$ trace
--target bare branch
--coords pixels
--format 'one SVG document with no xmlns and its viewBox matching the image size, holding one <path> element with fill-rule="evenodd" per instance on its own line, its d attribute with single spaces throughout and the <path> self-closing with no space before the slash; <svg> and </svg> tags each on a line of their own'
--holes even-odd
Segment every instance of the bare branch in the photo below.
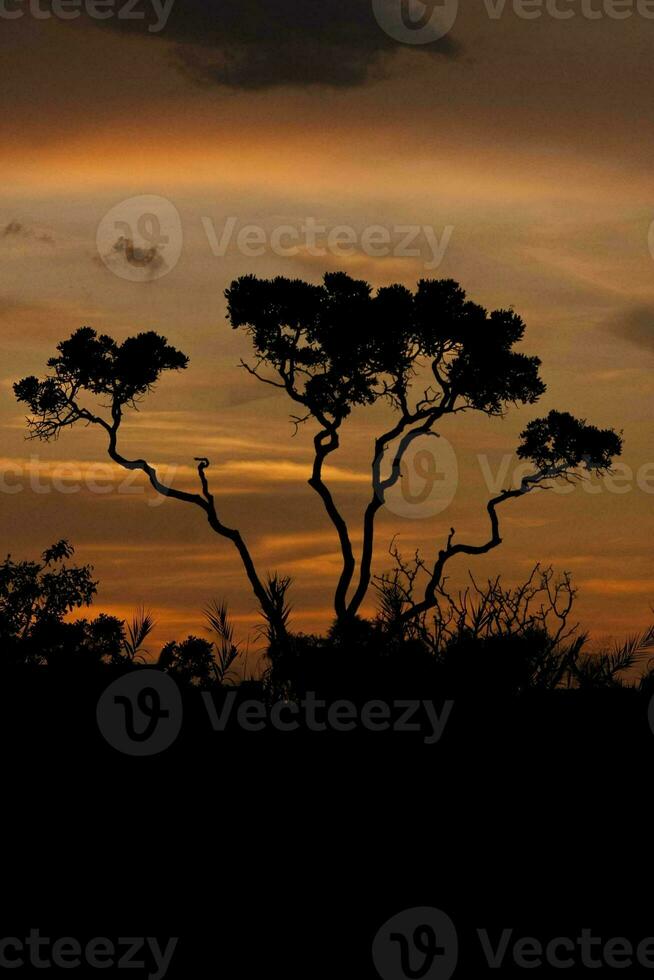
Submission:
<svg viewBox="0 0 654 980">
<path fill-rule="evenodd" d="M 491 534 L 489 539 L 481 545 L 454 544 L 455 529 L 451 528 L 444 548 L 440 550 L 422 601 L 409 610 L 403 615 L 400 625 L 426 612 L 438 604 L 437 593 L 446 563 L 459 554 L 480 555 L 487 553 L 501 544 L 502 540 L 499 531 L 499 518 L 497 512 L 497 507 L 508 500 L 523 496 L 539 487 L 543 489 L 543 481 L 565 472 L 563 469 L 560 474 L 552 472 L 537 472 L 524 477 L 519 488 L 505 491 L 490 500 L 486 505 L 491 527 Z"/>
</svg>

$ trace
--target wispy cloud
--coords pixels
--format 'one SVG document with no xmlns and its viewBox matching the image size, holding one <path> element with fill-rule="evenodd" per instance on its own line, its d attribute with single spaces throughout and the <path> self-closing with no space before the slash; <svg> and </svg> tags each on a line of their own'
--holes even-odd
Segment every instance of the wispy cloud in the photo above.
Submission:
<svg viewBox="0 0 654 980">
<path fill-rule="evenodd" d="M 642 578 L 644 579 L 632 578 L 621 579 L 606 577 L 608 578 L 594 578 L 583 580 L 581 587 L 584 592 L 597 594 L 618 595 L 645 594 L 654 597 L 654 579 Z"/>
<path fill-rule="evenodd" d="M 42 227 L 30 225 L 16 219 L 11 219 L 4 227 L 0 233 L 0 240 L 9 240 L 9 241 L 29 239 L 39 243 L 54 246 L 55 242 L 53 235 L 50 230 Z"/>
<path fill-rule="evenodd" d="M 654 352 L 654 304 L 629 308 L 620 315 L 611 320 L 609 326 L 612 333 L 650 352 Z"/>
</svg>

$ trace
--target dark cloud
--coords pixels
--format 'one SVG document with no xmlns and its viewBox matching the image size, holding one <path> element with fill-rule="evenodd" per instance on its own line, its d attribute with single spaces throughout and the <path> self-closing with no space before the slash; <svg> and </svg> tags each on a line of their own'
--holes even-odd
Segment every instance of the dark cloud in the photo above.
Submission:
<svg viewBox="0 0 654 980">
<path fill-rule="evenodd" d="M 150 267 L 157 270 L 162 264 L 163 260 L 158 245 L 144 248 L 135 246 L 132 240 L 122 236 L 114 243 L 113 251 L 120 255 L 124 255 L 127 261 L 137 267 Z"/>
<path fill-rule="evenodd" d="M 165 25 L 159 29 L 161 19 L 148 0 L 142 0 L 139 8 L 145 15 L 145 20 L 122 20 L 118 18 L 93 22 L 100 26 L 140 34 L 174 43 L 174 62 L 198 83 L 253 90 L 281 86 L 323 85 L 337 87 L 358 86 L 387 74 L 390 57 L 400 49 L 425 56 L 455 56 L 460 48 L 450 35 L 424 45 L 402 45 L 380 28 L 373 12 L 372 0 L 176 0 Z M 436 0 L 426 0 L 425 10 L 439 9 Z"/>
<path fill-rule="evenodd" d="M 23 227 L 21 223 L 17 221 L 10 221 L 5 227 L 3 233 L 3 237 L 19 235 L 24 231 Z"/>
<path fill-rule="evenodd" d="M 127 270 L 135 274 L 139 272 L 143 275 L 136 277 L 147 279 L 156 277 L 168 268 L 158 244 L 148 247 L 136 246 L 133 240 L 121 235 L 113 244 L 108 253 L 92 257 L 96 264 L 103 264 L 120 276 Z"/>
<path fill-rule="evenodd" d="M 16 220 L 11 220 L 5 227 L 2 233 L 2 237 L 9 237 L 32 238 L 36 240 L 50 245 L 54 245 L 54 237 L 48 232 L 29 227 Z"/>
<path fill-rule="evenodd" d="M 611 332 L 643 348 L 654 352 L 654 306 L 639 306 L 628 311 L 610 324 Z"/>
</svg>

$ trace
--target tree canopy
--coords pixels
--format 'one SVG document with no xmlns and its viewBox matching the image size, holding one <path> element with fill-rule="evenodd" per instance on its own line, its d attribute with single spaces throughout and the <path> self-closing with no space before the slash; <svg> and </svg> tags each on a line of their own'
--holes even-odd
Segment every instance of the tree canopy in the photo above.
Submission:
<svg viewBox="0 0 654 980">
<path fill-rule="evenodd" d="M 251 275 L 238 278 L 226 292 L 229 319 L 234 328 L 244 327 L 249 333 L 258 359 L 252 371 L 258 375 L 260 366 L 271 367 L 279 379 L 264 379 L 283 388 L 321 422 L 341 423 L 355 405 L 370 404 L 383 397 L 403 408 L 419 361 L 431 361 L 434 389 L 419 403 L 422 410 L 435 407 L 438 397 L 492 414 L 499 414 L 509 402 L 533 403 L 546 389 L 539 375 L 540 359 L 514 350 L 526 331 L 522 319 L 510 309 L 490 312 L 467 299 L 465 291 L 453 280 L 420 280 L 414 293 L 400 284 L 380 288 L 374 295 L 369 284 L 341 273 L 325 274 L 322 286 L 280 277 L 263 281 Z"/>
<path fill-rule="evenodd" d="M 99 335 L 91 328 L 85 325 L 57 346 L 58 356 L 50 358 L 47 363 L 52 372 L 43 381 L 32 375 L 15 384 L 14 391 L 18 400 L 28 405 L 34 416 L 30 423 L 33 434 L 44 440 L 56 438 L 63 427 L 72 425 L 79 421 L 98 421 L 96 416 L 76 401 L 84 393 L 109 397 L 114 415 L 126 405 L 133 404 L 151 390 L 165 370 L 184 370 L 188 364 L 188 357 L 168 344 L 165 338 L 153 332 L 140 333 L 119 343 L 107 335 Z"/>
</svg>

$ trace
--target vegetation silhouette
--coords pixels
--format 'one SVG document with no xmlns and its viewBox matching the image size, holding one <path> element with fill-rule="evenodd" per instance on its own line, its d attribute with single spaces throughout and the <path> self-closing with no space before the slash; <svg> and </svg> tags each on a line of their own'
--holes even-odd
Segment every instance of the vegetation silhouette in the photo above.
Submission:
<svg viewBox="0 0 654 980">
<path fill-rule="evenodd" d="M 183 686 L 207 687 L 216 683 L 222 686 L 233 679 L 235 664 L 246 653 L 237 641 L 224 604 L 214 603 L 205 611 L 206 631 L 214 636 L 214 640 L 190 636 L 179 642 L 167 642 L 156 659 L 144 645 L 156 625 L 152 614 L 143 608 L 137 610 L 130 622 L 102 613 L 94 618 L 68 619 L 75 610 L 92 605 L 98 589 L 91 566 L 71 564 L 75 549 L 63 539 L 46 550 L 39 560 L 15 561 L 9 554 L 0 566 L 0 669 L 6 677 L 9 673 L 65 673 L 76 677 L 81 672 L 100 674 L 144 666 L 157 667 L 168 672 Z"/>
<path fill-rule="evenodd" d="M 282 278 L 241 277 L 226 290 L 227 316 L 233 328 L 248 331 L 256 359 L 243 368 L 257 380 L 285 391 L 300 413 L 292 416 L 295 427 L 314 422 L 314 457 L 308 484 L 320 497 L 339 543 L 342 563 L 333 595 L 334 625 L 326 638 L 292 633 L 288 597 L 291 579 L 278 573 L 261 578 L 242 533 L 222 522 L 208 479 L 209 458 L 197 456 L 198 492 L 165 485 L 150 461 L 125 457 L 118 446 L 124 415 L 137 407 L 166 371 L 185 370 L 189 359 L 155 332 L 140 333 L 121 342 L 85 326 L 60 343 L 44 378 L 27 377 L 13 385 L 17 400 L 29 407 L 28 436 L 49 442 L 79 423 L 96 427 L 106 436 L 108 457 L 125 469 L 142 471 L 158 493 L 201 509 L 213 531 L 233 543 L 263 614 L 270 667 L 265 679 L 270 693 L 289 696 L 313 686 L 350 687 L 354 692 L 406 682 L 421 687 L 459 688 L 464 673 L 513 692 L 591 683 L 591 670 L 581 654 L 585 639 L 562 634 L 562 602 L 573 600 L 569 579 L 553 586 L 550 573 L 537 572 L 518 592 L 504 591 L 498 581 L 476 594 L 479 606 L 469 607 L 470 597 L 455 600 L 445 592 L 447 564 L 458 555 L 483 555 L 502 543 L 498 509 L 510 500 L 551 488 L 556 480 L 573 481 L 608 471 L 623 447 L 621 435 L 557 410 L 530 421 L 522 432 L 516 455 L 532 465 L 517 487 L 505 489 L 488 501 L 489 535 L 480 543 L 460 542 L 453 527 L 428 562 L 417 553 L 409 564 L 392 545 L 393 570 L 375 577 L 372 570 L 376 516 L 400 477 L 407 449 L 419 438 L 436 435 L 448 418 L 467 412 L 502 417 L 513 404 L 534 404 L 545 391 L 538 357 L 515 350 L 526 332 L 522 319 L 510 308 L 490 311 L 470 300 L 454 280 L 420 280 L 414 293 L 399 283 L 373 292 L 369 284 L 338 272 L 325 275 L 321 285 Z M 76 644 L 102 663 L 133 664 L 153 625 L 143 612 L 129 630 L 113 617 L 63 624 L 63 615 L 90 601 L 96 589 L 88 569 L 50 568 L 71 555 L 62 541 L 32 569 L 32 589 L 52 588 L 53 575 L 67 601 L 39 600 L 52 614 L 34 612 L 35 628 L 21 626 L 38 662 L 55 660 L 51 634 L 67 626 L 79 632 Z M 325 480 L 324 463 L 339 447 L 341 431 L 353 409 L 383 403 L 392 411 L 392 424 L 375 439 L 370 461 L 370 497 L 362 518 L 362 548 L 355 557 L 350 530 Z M 187 685 L 226 684 L 240 653 L 223 604 L 207 611 L 215 642 L 193 636 L 165 645 L 158 664 Z M 631 663 L 619 656 L 593 674 L 595 687 L 613 683 Z M 547 613 L 534 619 L 521 605 L 526 595 L 548 596 Z M 375 619 L 362 619 L 361 608 L 371 589 L 380 606 Z M 13 649 L 23 649 L 21 631 L 10 631 Z M 5 575 L 18 575 L 18 566 L 6 563 Z M 559 620 L 553 632 L 547 625 L 548 616 Z M 48 636 L 38 639 L 41 618 Z"/>
<path fill-rule="evenodd" d="M 469 587 L 454 596 L 441 587 L 432 615 L 409 621 L 400 632 L 388 630 L 414 583 L 417 562 L 406 563 L 393 547 L 396 568 L 377 579 L 378 611 L 374 621 L 359 619 L 345 628 L 337 620 L 326 637 L 291 632 L 284 650 L 264 660 L 265 668 L 257 677 L 247 672 L 247 649 L 237 640 L 226 604 L 215 602 L 204 611 L 206 638 L 192 635 L 183 640 L 166 642 L 157 657 L 143 646 L 155 625 L 152 615 L 140 608 L 130 623 L 103 613 L 94 618 L 66 619 L 73 610 L 91 606 L 97 590 L 91 566 L 70 564 L 75 550 L 65 541 L 58 541 L 36 561 L 6 559 L 0 566 L 0 673 L 4 681 L 64 683 L 69 692 L 83 695 L 100 690 L 115 676 L 147 667 L 167 672 L 185 692 L 210 691 L 222 699 L 228 690 L 238 691 L 240 700 L 253 695 L 270 705 L 280 699 L 301 700 L 311 693 L 332 701 L 346 697 L 358 703 L 374 698 L 422 697 L 513 698 L 532 695 L 605 691 L 654 694 L 654 659 L 637 677 L 634 669 L 654 646 L 654 626 L 622 643 L 591 653 L 586 649 L 588 638 L 570 619 L 576 593 L 568 573 L 556 580 L 553 570 L 536 565 L 522 584 L 505 589 L 499 576 L 480 586 L 471 575 Z"/>
<path fill-rule="evenodd" d="M 228 316 L 234 328 L 244 328 L 250 336 L 257 356 L 254 365 L 243 364 L 247 371 L 262 382 L 284 390 L 305 413 L 293 417 L 296 426 L 312 420 L 317 424 L 314 462 L 309 484 L 320 497 L 339 539 L 343 565 L 334 594 L 334 614 L 342 625 L 358 615 L 370 586 L 376 515 L 385 503 L 388 492 L 400 480 L 403 457 L 415 439 L 436 434 L 434 426 L 451 416 L 470 411 L 492 416 L 504 415 L 511 404 L 534 404 L 546 389 L 539 373 L 540 359 L 514 350 L 526 331 L 524 321 L 511 309 L 489 311 L 467 299 L 465 291 L 454 280 L 420 280 L 414 293 L 398 283 L 373 293 L 369 284 L 340 273 L 326 274 L 322 286 L 280 277 L 266 281 L 249 275 L 236 280 L 226 292 Z M 601 430 L 565 412 L 551 411 L 546 417 L 532 421 L 522 433 L 517 455 L 535 466 L 516 489 L 503 491 L 487 503 L 491 536 L 480 545 L 454 543 L 455 531 L 451 529 L 444 547 L 440 548 L 420 600 L 408 603 L 400 616 L 403 624 L 433 609 L 446 564 L 458 554 L 479 555 L 501 544 L 497 508 L 507 501 L 548 487 L 553 479 L 578 479 L 580 467 L 602 473 L 621 452 L 622 440 L 613 430 Z M 347 524 L 323 478 L 324 461 L 339 448 L 341 428 L 355 406 L 367 406 L 384 401 L 394 412 L 395 422 L 376 438 L 371 461 L 371 497 L 364 513 L 358 576 L 355 581 L 356 561 Z M 415 392 L 420 367 L 428 370 L 428 386 Z M 388 451 L 393 444 L 389 468 L 383 472 Z"/>
</svg>

